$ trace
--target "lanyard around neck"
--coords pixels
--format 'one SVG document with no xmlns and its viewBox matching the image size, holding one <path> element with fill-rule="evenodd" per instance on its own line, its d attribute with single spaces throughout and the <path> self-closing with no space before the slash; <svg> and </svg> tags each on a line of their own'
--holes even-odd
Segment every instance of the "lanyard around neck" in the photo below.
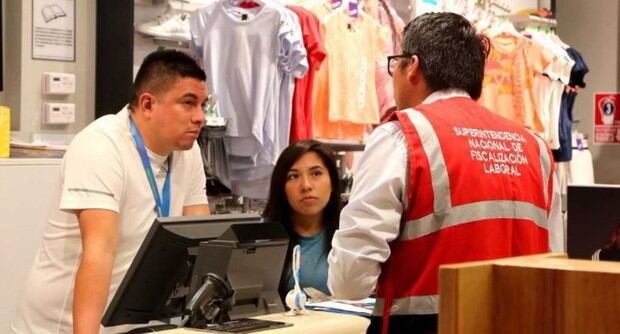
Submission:
<svg viewBox="0 0 620 334">
<path fill-rule="evenodd" d="M 168 169 L 163 189 L 163 203 L 159 192 L 155 178 L 147 152 L 142 138 L 136 127 L 132 117 L 129 117 L 131 133 L 136 143 L 136 147 L 142 161 L 145 172 L 150 185 L 156 206 L 157 216 L 160 217 L 165 217 L 169 216 L 170 198 L 170 176 L 172 171 L 171 168 L 172 164 L 171 161 L 172 157 L 170 154 L 167 159 Z"/>
</svg>

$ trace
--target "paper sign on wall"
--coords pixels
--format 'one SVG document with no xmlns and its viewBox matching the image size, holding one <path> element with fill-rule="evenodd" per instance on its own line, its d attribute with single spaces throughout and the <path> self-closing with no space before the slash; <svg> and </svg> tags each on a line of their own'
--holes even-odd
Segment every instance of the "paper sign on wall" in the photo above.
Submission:
<svg viewBox="0 0 620 334">
<path fill-rule="evenodd" d="M 620 93 L 615 93 L 595 93 L 594 98 L 595 121 L 594 124 L 594 142 L 598 144 L 620 144 L 620 113 L 618 109 L 620 102 Z"/>
<path fill-rule="evenodd" d="M 75 0 L 32 0 L 32 59 L 44 59 L 66 61 L 75 61 Z"/>
</svg>

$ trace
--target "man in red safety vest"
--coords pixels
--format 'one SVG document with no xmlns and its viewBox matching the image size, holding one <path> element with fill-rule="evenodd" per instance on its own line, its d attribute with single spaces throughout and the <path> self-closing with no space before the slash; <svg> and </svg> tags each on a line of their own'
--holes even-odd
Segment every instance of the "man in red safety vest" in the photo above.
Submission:
<svg viewBox="0 0 620 334">
<path fill-rule="evenodd" d="M 328 285 L 335 298 L 362 299 L 376 291 L 377 301 L 368 333 L 435 333 L 437 329 L 438 297 L 438 266 L 445 264 L 549 252 L 549 232 L 558 222 L 550 222 L 550 212 L 560 209 L 553 188 L 554 163 L 547 143 L 527 130 L 475 103 L 481 93 L 485 61 L 490 45 L 486 37 L 480 36 L 464 17 L 451 13 L 429 13 L 417 17 L 405 27 L 401 54 L 388 57 L 388 71 L 393 77 L 397 109 L 388 122 L 377 128 L 370 137 L 356 172 L 349 203 L 342 211 L 339 230 L 334 235 L 329 258 Z"/>
</svg>

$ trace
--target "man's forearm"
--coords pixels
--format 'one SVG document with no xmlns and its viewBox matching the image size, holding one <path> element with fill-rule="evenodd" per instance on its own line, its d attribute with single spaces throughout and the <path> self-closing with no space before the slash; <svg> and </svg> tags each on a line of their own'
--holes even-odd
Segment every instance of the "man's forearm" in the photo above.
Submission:
<svg viewBox="0 0 620 334">
<path fill-rule="evenodd" d="M 100 323 L 108 297 L 113 261 L 109 256 L 90 257 L 84 256 L 77 273 L 74 293 L 73 306 L 73 320 L 74 334 L 90 334 L 99 333 Z"/>
</svg>

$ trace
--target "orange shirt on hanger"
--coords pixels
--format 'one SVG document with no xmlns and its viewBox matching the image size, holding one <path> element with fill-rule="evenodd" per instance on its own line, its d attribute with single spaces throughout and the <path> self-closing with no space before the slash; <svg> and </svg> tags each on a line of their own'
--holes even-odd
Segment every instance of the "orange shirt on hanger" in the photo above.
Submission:
<svg viewBox="0 0 620 334">
<path fill-rule="evenodd" d="M 319 138 L 345 140 L 363 141 L 365 128 L 364 125 L 341 121 L 330 121 L 329 116 L 329 96 L 330 92 L 329 81 L 329 71 L 328 66 L 331 56 L 328 51 L 327 56 L 319 70 L 317 72 L 314 79 L 313 104 L 313 117 L 312 121 L 314 138 Z M 328 3 L 323 2 L 309 8 L 313 12 L 321 19 L 328 15 L 332 10 Z M 325 25 L 321 24 L 321 33 L 325 37 Z"/>
<path fill-rule="evenodd" d="M 347 10 L 341 10 L 330 15 L 322 20 L 325 25 L 325 46 L 330 58 L 328 65 L 329 69 L 330 92 L 329 99 L 329 121 L 347 121 L 359 124 L 374 124 L 379 123 L 379 114 L 375 81 L 375 63 L 382 57 L 387 34 L 386 29 L 368 15 L 361 11 L 358 18 L 350 18 Z"/>
<path fill-rule="evenodd" d="M 552 55 L 540 46 L 525 38 L 509 35 L 501 35 L 491 39 L 492 47 L 486 62 L 482 94 L 478 102 L 492 111 L 525 127 L 538 132 L 543 132 L 544 128 L 534 98 L 534 77 L 541 74 L 553 59 Z"/>
</svg>

